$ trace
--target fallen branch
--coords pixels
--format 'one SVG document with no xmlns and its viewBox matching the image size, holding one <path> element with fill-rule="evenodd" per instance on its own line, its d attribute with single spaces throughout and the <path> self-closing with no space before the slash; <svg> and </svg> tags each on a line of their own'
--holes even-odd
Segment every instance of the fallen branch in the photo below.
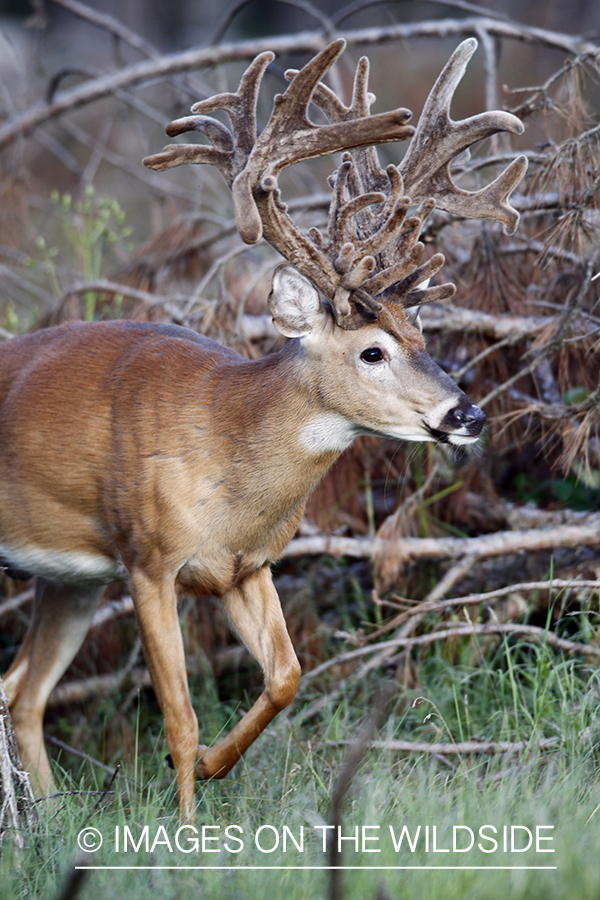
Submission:
<svg viewBox="0 0 600 900">
<path fill-rule="evenodd" d="M 180 323 L 182 319 L 181 311 L 174 304 L 178 302 L 185 302 L 189 298 L 176 296 L 170 297 L 157 294 L 106 279 L 97 279 L 89 282 L 78 282 L 69 286 L 64 292 L 60 302 L 63 304 L 69 296 L 91 293 L 104 293 L 112 296 L 120 295 L 140 301 L 148 308 L 161 307 L 171 316 L 174 322 Z"/>
<path fill-rule="evenodd" d="M 131 596 L 126 595 L 118 600 L 110 600 L 104 603 L 96 612 L 91 623 L 90 630 L 100 627 L 107 623 L 123 616 L 133 614 L 135 610 L 134 604 Z"/>
<path fill-rule="evenodd" d="M 496 340 L 510 339 L 516 342 L 531 338 L 548 328 L 554 317 L 546 316 L 515 316 L 506 314 L 496 315 L 471 309 L 433 303 L 422 307 L 420 314 L 424 331 L 441 331 L 445 333 L 464 333 L 481 335 Z"/>
<path fill-rule="evenodd" d="M 541 529 L 506 531 L 470 538 L 427 538 L 403 537 L 391 542 L 375 537 L 358 537 L 354 538 L 323 534 L 294 538 L 285 549 L 281 558 L 293 558 L 301 556 L 326 555 L 359 559 L 374 559 L 389 550 L 391 543 L 403 563 L 420 559 L 456 559 L 468 557 L 474 560 L 517 553 L 584 546 L 593 547 L 600 546 L 600 531 L 596 525 L 565 525 Z"/>
<path fill-rule="evenodd" d="M 113 674 L 84 679 L 57 686 L 50 696 L 49 705 L 55 705 L 61 703 L 67 703 L 77 700 L 87 699 L 88 696 L 112 692 L 119 689 L 127 679 L 131 679 L 136 689 L 150 682 L 150 675 L 145 667 L 134 668 L 141 651 L 141 638 L 137 636 L 127 662 L 119 671 Z"/>
<path fill-rule="evenodd" d="M 513 344 L 532 339 L 554 323 L 554 316 L 516 316 L 505 314 L 496 315 L 472 309 L 456 307 L 449 304 L 442 304 L 431 303 L 421 308 L 420 315 L 425 333 L 441 331 L 445 334 L 472 334 Z M 256 319 L 255 324 L 248 322 L 248 328 L 254 332 L 257 339 L 271 337 L 274 332 L 270 316 L 247 316 L 247 320 Z M 577 320 L 578 339 L 597 336 L 598 325 L 592 318 L 581 314 Z"/>
<path fill-rule="evenodd" d="M 115 769 L 104 764 L 87 754 L 44 732 L 44 741 L 75 756 L 108 773 L 112 776 L 115 775 Z M 134 780 L 128 778 L 119 771 L 117 773 L 118 777 L 135 784 Z M 38 799 L 50 799 L 52 795 Z"/>
<path fill-rule="evenodd" d="M 60 302 L 64 303 L 69 296 L 86 294 L 90 292 L 103 293 L 113 296 L 121 295 L 140 301 L 148 308 L 160 307 L 168 314 L 173 322 L 177 324 L 186 325 L 186 317 L 183 310 L 176 307 L 176 303 L 189 303 L 189 297 L 177 296 L 167 296 L 156 294 L 113 281 L 105 279 L 98 279 L 88 282 L 78 282 L 70 286 L 64 293 Z M 245 314 L 240 317 L 240 336 L 247 340 L 257 341 L 267 338 L 273 339 L 280 336 L 270 315 L 255 315 Z M 7 337 L 13 337 L 12 334 L 7 333 Z"/>
<path fill-rule="evenodd" d="M 472 594 L 440 601 L 417 603 L 411 608 L 407 609 L 398 603 L 386 600 L 381 600 L 375 594 L 373 598 L 375 605 L 402 608 L 402 612 L 375 633 L 364 638 L 364 643 L 369 642 L 387 631 L 392 630 L 411 618 L 433 612 L 444 612 L 454 607 L 484 604 L 489 605 L 506 596 L 518 591 L 537 591 L 542 590 L 549 591 L 576 588 L 584 589 L 591 588 L 600 589 L 600 581 L 579 581 L 555 579 L 549 581 L 526 582 L 513 584 L 491 591 Z"/>
<path fill-rule="evenodd" d="M 560 526 L 565 524 L 574 525 L 582 525 L 600 530 L 600 513 L 587 510 L 560 509 L 556 510 L 548 510 L 537 507 L 534 503 L 517 504 L 502 500 L 499 510 L 513 528 L 526 525 L 528 529 Z"/>
<path fill-rule="evenodd" d="M 367 743 L 367 749 L 376 750 L 389 750 L 397 752 L 414 753 L 424 753 L 434 755 L 464 755 L 484 754 L 488 755 L 504 753 L 519 753 L 531 748 L 544 750 L 554 748 L 560 743 L 560 738 L 543 738 L 535 741 L 475 741 L 440 743 L 415 742 L 391 739 L 387 740 L 373 740 Z M 326 740 L 327 746 L 345 746 L 353 742 L 349 740 Z"/>
</svg>

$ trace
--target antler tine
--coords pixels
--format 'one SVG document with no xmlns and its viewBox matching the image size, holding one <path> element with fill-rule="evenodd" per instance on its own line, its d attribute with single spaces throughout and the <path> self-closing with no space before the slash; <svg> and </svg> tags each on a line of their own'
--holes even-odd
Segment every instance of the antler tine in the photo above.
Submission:
<svg viewBox="0 0 600 900">
<path fill-rule="evenodd" d="M 381 205 L 386 199 L 385 194 L 378 192 L 364 193 L 346 200 L 346 191 L 350 176 L 354 169 L 351 158 L 347 158 L 337 170 L 333 184 L 334 190 L 330 206 L 328 226 L 329 245 L 333 248 L 337 248 L 342 244 L 356 240 L 356 226 L 351 220 L 373 204 Z M 378 250 L 366 249 L 365 242 L 361 242 L 361 252 L 371 255 Z M 391 238 L 387 237 L 386 242 Z M 349 153 L 344 155 L 349 157 Z"/>
<path fill-rule="evenodd" d="M 232 182 L 234 177 L 232 159 L 233 153 L 213 146 L 186 144 L 171 144 L 165 146 L 161 152 L 145 157 L 142 161 L 144 165 L 157 171 L 161 171 L 187 164 L 210 164 L 216 166 L 222 173 L 228 183 Z"/>
<path fill-rule="evenodd" d="M 215 165 L 221 172 L 230 187 L 239 173 L 244 167 L 256 141 L 256 107 L 259 89 L 265 71 L 276 55 L 270 51 L 265 51 L 257 56 L 243 74 L 236 93 L 222 93 L 195 103 L 190 110 L 195 114 L 171 122 L 166 129 L 167 134 L 172 137 L 191 131 L 199 131 L 207 136 L 214 146 L 175 144 L 168 145 L 159 153 L 144 158 L 143 164 L 156 170 L 162 170 L 189 163 L 199 164 L 206 163 Z M 224 109 L 230 117 L 233 133 L 217 120 L 204 114 L 218 109 Z"/>
<path fill-rule="evenodd" d="M 411 254 L 424 220 L 433 206 L 432 202 L 423 204 L 417 215 L 406 221 L 400 242 L 398 238 L 410 201 L 408 197 L 397 197 L 401 187 L 401 180 L 393 166 L 394 175 L 387 180 L 395 204 L 390 208 L 389 200 L 385 205 L 384 212 L 373 218 L 378 224 L 377 230 L 363 241 L 356 237 L 356 219 L 369 207 L 375 205 L 381 207 L 386 199 L 385 194 L 377 192 L 364 193 L 346 200 L 346 192 L 351 174 L 357 176 L 355 164 L 350 154 L 344 154 L 344 161 L 335 174 L 328 226 L 329 243 L 325 246 L 321 234 L 312 228 L 310 234 L 314 244 L 329 257 L 339 278 L 332 302 L 337 321 L 346 328 L 357 327 L 365 317 L 375 317 L 383 306 L 374 296 L 406 276 L 417 267 L 424 245 Z M 375 255 L 388 254 L 394 261 L 398 257 L 391 248 L 396 242 L 401 248 L 401 262 L 370 278 L 376 264 Z M 350 300 L 361 307 L 356 318 L 352 313 Z M 423 280 L 432 273 L 425 272 L 417 281 Z"/>
<path fill-rule="evenodd" d="M 363 56 L 359 60 L 355 74 L 351 104 L 347 107 L 335 93 L 321 82 L 316 86 L 312 99 L 322 110 L 331 122 L 345 122 L 369 116 L 371 106 L 376 99 L 374 94 L 368 91 L 368 82 L 370 67 L 369 59 Z M 361 160 L 360 168 L 366 177 L 361 185 L 361 191 L 366 187 L 387 193 L 389 189 L 389 177 L 380 165 L 376 149 L 372 146 L 355 150 L 353 156 L 359 156 Z M 299 71 L 295 69 L 290 69 L 285 72 L 285 77 L 289 80 L 294 79 Z M 407 126 L 407 137 L 414 135 L 414 126 Z M 404 110 L 408 122 L 412 115 L 409 110 Z"/>
<path fill-rule="evenodd" d="M 386 302 L 391 302 L 405 308 L 409 308 L 431 302 L 440 302 L 453 296 L 456 290 L 455 286 L 450 283 L 437 286 L 413 290 L 418 284 L 429 279 L 443 267 L 445 259 L 443 254 L 437 253 L 422 265 L 418 265 L 424 248 L 423 243 L 417 242 L 411 252 L 398 263 L 365 281 L 362 287 L 367 293 L 375 295 L 384 294 Z"/>
<path fill-rule="evenodd" d="M 518 224 L 519 214 L 508 202 L 508 197 L 525 174 L 527 167 L 527 157 L 520 156 L 492 183 L 479 191 L 471 192 L 458 188 L 451 179 L 449 164 L 458 154 L 477 141 L 496 133 L 504 131 L 516 134 L 523 134 L 523 124 L 515 115 L 500 111 L 490 111 L 456 122 L 450 118 L 450 107 L 455 91 L 478 44 L 476 38 L 469 38 L 460 44 L 441 73 L 430 93 L 419 121 L 415 135 L 399 169 L 404 178 L 405 188 L 415 203 L 432 195 L 438 207 L 452 213 L 472 218 L 488 218 L 501 222 L 506 233 L 513 233 Z"/>
<path fill-rule="evenodd" d="M 330 204 L 327 229 L 330 247 L 337 243 L 337 234 L 340 211 L 346 201 L 346 190 L 348 179 L 352 164 L 350 160 L 345 159 L 332 178 L 330 177 L 329 182 L 333 192 Z"/>
<path fill-rule="evenodd" d="M 171 138 L 187 132 L 194 131 L 199 131 L 205 134 L 216 148 L 229 152 L 233 151 L 235 147 L 231 132 L 223 125 L 219 121 L 207 116 L 194 115 L 172 121 L 166 128 L 166 132 Z"/>
<path fill-rule="evenodd" d="M 236 93 L 225 92 L 195 103 L 191 109 L 192 113 L 205 113 L 220 109 L 227 111 L 231 119 L 236 151 L 239 155 L 240 171 L 244 166 L 255 144 L 257 137 L 256 110 L 259 90 L 266 69 L 275 58 L 275 54 L 270 51 L 264 51 L 255 58 L 245 71 L 241 79 Z"/>
</svg>

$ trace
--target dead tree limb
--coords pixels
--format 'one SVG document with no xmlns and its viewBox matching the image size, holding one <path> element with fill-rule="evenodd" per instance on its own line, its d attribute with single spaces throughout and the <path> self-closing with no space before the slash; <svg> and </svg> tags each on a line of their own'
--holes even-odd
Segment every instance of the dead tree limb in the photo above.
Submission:
<svg viewBox="0 0 600 900">
<path fill-rule="evenodd" d="M 93 25 L 107 31 L 115 37 L 152 59 L 157 60 L 162 56 L 159 50 L 136 33 L 125 26 L 122 22 L 107 14 L 103 13 L 75 0 L 48 0 L 53 4 L 62 8 Z"/>
<path fill-rule="evenodd" d="M 456 307 L 449 304 L 440 304 L 432 303 L 422 307 L 420 314 L 425 332 L 437 332 L 463 334 L 473 334 L 512 344 L 532 339 L 549 327 L 554 321 L 554 316 L 520 316 L 486 313 L 472 309 Z M 255 334 L 257 339 L 264 337 L 271 337 L 274 332 L 271 324 L 271 317 L 257 316 L 255 323 L 250 322 L 251 316 L 248 316 L 248 330 Z M 580 339 L 597 336 L 599 326 L 592 316 L 580 315 L 577 321 L 577 328 L 580 333 Z"/>
<path fill-rule="evenodd" d="M 540 529 L 506 531 L 470 538 L 427 538 L 405 537 L 388 542 L 376 537 L 359 537 L 355 538 L 323 534 L 294 538 L 282 553 L 282 558 L 291 558 L 307 555 L 330 555 L 337 558 L 344 556 L 357 559 L 375 559 L 381 554 L 392 551 L 398 559 L 398 570 L 405 563 L 419 559 L 458 559 L 469 557 L 474 561 L 478 559 L 512 554 L 527 551 L 531 552 L 583 546 L 600 547 L 600 531 L 596 525 L 564 525 Z"/>
<path fill-rule="evenodd" d="M 489 605 L 513 593 L 523 591 L 554 591 L 561 592 L 566 589 L 584 590 L 595 589 L 600 589 L 600 581 L 570 581 L 559 579 L 555 579 L 548 581 L 527 582 L 512 584 L 495 590 L 456 597 L 434 602 L 421 602 L 408 609 L 399 602 L 382 600 L 375 595 L 373 599 L 376 605 L 402 609 L 401 613 L 376 632 L 365 638 L 365 642 L 370 642 L 376 637 L 402 624 L 415 616 L 430 613 L 442 613 L 452 608 L 482 604 Z"/>
<path fill-rule="evenodd" d="M 321 30 L 296 34 L 243 41 L 164 55 L 157 60 L 149 59 L 123 67 L 119 71 L 100 76 L 69 90 L 61 91 L 48 103 L 40 101 L 6 122 L 0 129 L 0 151 L 19 138 L 27 136 L 47 121 L 122 90 L 162 80 L 175 74 L 211 67 L 227 62 L 251 60 L 268 46 L 278 55 L 305 53 L 316 54 L 324 48 L 327 38 Z M 537 43 L 573 54 L 598 52 L 597 45 L 579 36 L 571 36 L 543 29 L 503 22 L 482 17 L 439 20 L 346 31 L 339 34 L 351 46 L 368 46 L 412 38 L 445 37 L 460 37 L 483 31 L 492 36 L 507 38 L 527 43 Z"/>
</svg>

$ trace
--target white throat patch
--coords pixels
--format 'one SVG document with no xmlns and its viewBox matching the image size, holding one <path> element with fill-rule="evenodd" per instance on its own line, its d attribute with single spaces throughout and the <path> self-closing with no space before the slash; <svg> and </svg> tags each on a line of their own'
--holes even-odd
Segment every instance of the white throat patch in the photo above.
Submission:
<svg viewBox="0 0 600 900">
<path fill-rule="evenodd" d="M 350 420 L 338 414 L 332 413 L 322 413 L 309 420 L 303 427 L 299 437 L 300 446 L 309 453 L 316 454 L 328 451 L 336 451 L 341 452 L 347 448 L 359 432 L 357 426 Z"/>
</svg>

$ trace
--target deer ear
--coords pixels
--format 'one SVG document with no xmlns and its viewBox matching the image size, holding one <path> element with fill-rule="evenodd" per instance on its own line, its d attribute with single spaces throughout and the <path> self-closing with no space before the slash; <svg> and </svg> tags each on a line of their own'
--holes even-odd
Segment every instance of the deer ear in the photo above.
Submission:
<svg viewBox="0 0 600 900">
<path fill-rule="evenodd" d="M 409 324 L 417 328 L 422 334 L 423 330 L 423 324 L 420 315 L 420 306 L 409 307 L 404 309 Z M 419 286 L 422 290 L 428 287 L 431 279 L 427 277 Z"/>
<path fill-rule="evenodd" d="M 323 314 L 321 306 L 319 293 L 312 283 L 296 269 L 290 266 L 282 265 L 275 270 L 273 277 L 272 289 L 269 298 L 269 307 L 276 327 L 284 335 L 288 337 L 300 337 L 305 336 L 312 332 Z"/>
<path fill-rule="evenodd" d="M 422 320 L 420 316 L 420 306 L 413 306 L 415 307 L 405 308 L 404 310 L 407 320 L 409 324 L 415 327 L 422 333 L 423 331 L 423 325 Z"/>
</svg>

